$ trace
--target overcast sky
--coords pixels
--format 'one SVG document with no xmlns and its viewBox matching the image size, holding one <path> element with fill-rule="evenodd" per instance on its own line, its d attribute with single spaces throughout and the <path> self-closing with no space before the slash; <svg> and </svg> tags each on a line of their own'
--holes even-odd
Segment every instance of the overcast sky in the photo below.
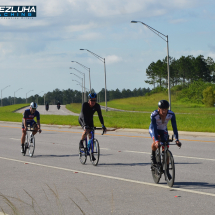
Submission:
<svg viewBox="0 0 215 215">
<path fill-rule="evenodd" d="M 15 93 L 17 97 L 25 97 L 27 92 L 33 90 L 28 96 L 40 93 L 40 96 L 57 88 L 61 90 L 70 88 L 78 90 L 82 89 L 73 79 L 80 80 L 75 76 L 71 75 L 70 71 L 82 76 L 77 72 L 68 68 L 73 67 L 86 74 L 86 87 L 89 88 L 88 71 L 72 61 L 76 61 L 90 68 L 92 87 L 98 92 L 105 86 L 104 75 L 104 67 L 103 63 L 87 51 L 80 51 L 81 48 L 89 50 L 106 59 L 107 89 L 132 89 L 142 87 L 152 87 L 145 83 L 146 77 L 146 69 L 152 61 L 156 61 L 166 57 L 166 42 L 140 23 L 132 24 L 131 20 L 142 21 L 162 33 L 169 36 L 169 51 L 171 56 L 177 59 L 183 56 L 192 55 L 196 57 L 201 54 L 206 57 L 211 56 L 215 61 L 215 0 L 209 0 L 202 1 L 198 0 L 118 0 L 38 0 L 19 1 L 1 0 L 1 5 L 37 5 L 37 17 L 33 19 L 0 19 L 0 89 L 10 86 L 2 91 L 2 97 L 12 96 L 19 88 L 24 88 Z"/>
</svg>

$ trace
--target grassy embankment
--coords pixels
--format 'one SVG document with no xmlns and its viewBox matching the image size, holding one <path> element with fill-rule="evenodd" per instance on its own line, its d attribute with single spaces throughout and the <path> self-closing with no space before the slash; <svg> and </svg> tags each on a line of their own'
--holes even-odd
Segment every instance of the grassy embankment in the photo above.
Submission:
<svg viewBox="0 0 215 215">
<path fill-rule="evenodd" d="M 150 114 L 153 110 L 157 109 L 157 104 L 160 99 L 164 99 L 168 100 L 167 94 L 161 93 L 157 93 L 150 96 L 136 97 L 124 99 L 119 99 L 108 102 L 108 107 L 110 107 L 125 110 L 140 111 L 151 112 L 149 113 L 133 113 L 117 112 L 111 111 L 107 112 L 103 111 L 104 121 L 105 119 L 105 125 L 112 127 L 131 128 L 141 128 L 148 129 L 150 122 Z M 172 109 L 176 114 L 178 130 L 183 131 L 213 132 L 215 132 L 215 108 L 207 108 L 201 104 L 187 103 L 183 103 L 177 100 L 173 94 L 172 99 Z M 81 104 L 72 104 L 67 106 L 67 108 L 74 112 L 79 113 L 81 108 Z M 171 124 L 170 122 L 167 128 L 171 130 Z M 105 103 L 99 103 L 104 106 L 105 106 Z M 94 118 L 97 119 L 97 117 Z"/>
<path fill-rule="evenodd" d="M 137 128 L 148 129 L 150 122 L 150 114 L 153 110 L 157 109 L 157 102 L 161 99 L 167 99 L 167 95 L 162 93 L 158 93 L 150 96 L 129 98 L 125 99 L 121 99 L 115 100 L 108 102 L 108 106 L 116 108 L 125 110 L 144 111 L 151 112 L 149 113 L 120 112 L 110 111 L 106 112 L 102 110 L 105 123 L 106 127 L 125 128 Z M 178 130 L 183 131 L 215 132 L 215 108 L 207 108 L 202 105 L 198 104 L 190 103 L 184 103 L 177 101 L 173 95 L 172 97 L 172 109 L 176 114 Z M 78 125 L 78 116 L 67 116 L 45 115 L 41 115 L 41 123 L 44 124 L 73 125 Z M 22 118 L 21 114 L 10 112 L 19 108 L 24 105 L 14 105 L 0 108 L 0 121 L 9 121 L 20 122 Z M 80 113 L 81 108 L 81 104 L 73 104 L 75 103 L 65 106 L 70 110 L 76 113 Z M 95 126 L 100 126 L 99 120 L 97 116 L 94 116 Z M 171 131 L 171 123 L 169 123 L 168 127 Z M 105 105 L 103 102 L 101 105 Z"/>
</svg>

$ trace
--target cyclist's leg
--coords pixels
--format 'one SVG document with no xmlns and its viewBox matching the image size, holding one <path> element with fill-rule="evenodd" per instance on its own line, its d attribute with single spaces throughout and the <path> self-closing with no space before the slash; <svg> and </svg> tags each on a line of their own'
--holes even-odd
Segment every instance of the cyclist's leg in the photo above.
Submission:
<svg viewBox="0 0 215 215">
<path fill-rule="evenodd" d="M 24 124 L 22 121 L 22 130 L 21 143 L 21 150 L 22 154 L 24 150 L 24 145 L 25 141 L 26 131 L 24 129 Z"/>
<path fill-rule="evenodd" d="M 151 137 L 153 142 L 152 141 L 151 149 L 152 147 L 151 160 L 153 164 L 154 164 L 158 163 L 156 161 L 155 153 L 158 147 L 158 145 L 156 145 L 155 141 L 155 137 L 154 137 L 151 129 L 149 129 L 149 133 Z M 160 139 L 159 140 L 160 142 Z"/>
<path fill-rule="evenodd" d="M 38 128 L 37 123 L 33 120 L 30 125 L 33 129 L 35 131 L 31 133 L 34 135 L 33 136 L 38 132 Z"/>
</svg>

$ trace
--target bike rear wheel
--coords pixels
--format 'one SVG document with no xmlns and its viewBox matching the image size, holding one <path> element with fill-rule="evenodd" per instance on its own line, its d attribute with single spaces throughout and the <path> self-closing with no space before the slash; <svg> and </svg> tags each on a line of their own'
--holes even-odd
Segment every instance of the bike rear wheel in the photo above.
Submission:
<svg viewBox="0 0 215 215">
<path fill-rule="evenodd" d="M 92 145 L 91 143 L 90 150 L 90 159 L 93 165 L 96 166 L 98 164 L 100 155 L 100 150 L 99 143 L 97 139 L 94 139 L 94 143 Z"/>
<path fill-rule="evenodd" d="M 157 164 L 156 165 L 152 165 L 151 168 L 152 176 L 155 183 L 159 183 L 162 173 L 162 168 L 160 154 L 160 149 L 157 149 L 155 153 L 156 160 Z"/>
<path fill-rule="evenodd" d="M 28 148 L 29 156 L 32 157 L 33 157 L 34 152 L 35 148 L 35 137 L 33 136 L 31 137 L 30 138 Z M 32 142 L 31 140 L 32 138 Z"/>
<path fill-rule="evenodd" d="M 85 164 L 87 159 L 87 150 L 86 145 L 87 147 L 86 142 L 86 140 L 83 140 L 83 142 L 84 148 L 79 148 L 79 159 L 82 164 Z"/>
<path fill-rule="evenodd" d="M 165 168 L 165 175 L 168 186 L 171 187 L 173 186 L 175 179 L 175 170 L 174 159 L 172 154 L 168 149 L 166 153 Z"/>
</svg>

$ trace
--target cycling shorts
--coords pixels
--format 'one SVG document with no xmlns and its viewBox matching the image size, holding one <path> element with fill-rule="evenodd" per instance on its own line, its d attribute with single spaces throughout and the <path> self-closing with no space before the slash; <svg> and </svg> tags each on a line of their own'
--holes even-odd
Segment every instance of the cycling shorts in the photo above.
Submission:
<svg viewBox="0 0 215 215">
<path fill-rule="evenodd" d="M 29 126 L 32 127 L 37 124 L 33 119 L 32 121 L 30 121 L 26 123 L 28 127 Z M 23 131 L 25 127 L 24 124 L 24 119 L 22 122 L 22 129 Z"/>
<path fill-rule="evenodd" d="M 161 145 L 163 145 L 163 141 L 164 142 L 168 140 L 168 130 L 157 130 L 158 134 L 158 136 L 159 136 L 161 141 Z M 154 138 L 153 133 L 151 129 L 149 129 L 149 133 L 152 139 L 155 139 L 155 136 Z"/>
</svg>

